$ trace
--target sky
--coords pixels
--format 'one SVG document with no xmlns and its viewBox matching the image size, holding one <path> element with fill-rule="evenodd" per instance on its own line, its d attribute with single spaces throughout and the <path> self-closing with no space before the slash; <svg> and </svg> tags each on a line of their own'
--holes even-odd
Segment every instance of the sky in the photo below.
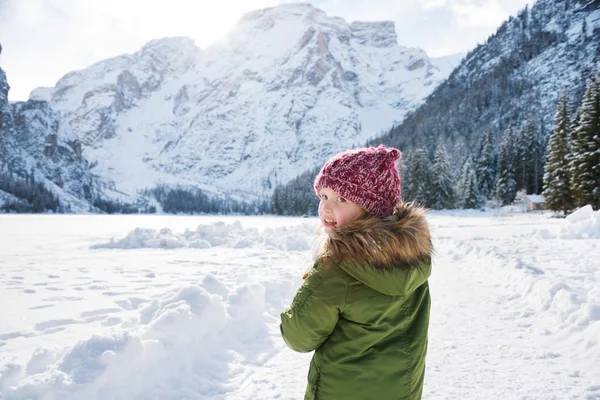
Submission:
<svg viewBox="0 0 600 400">
<path fill-rule="evenodd" d="M 58 80 L 68 72 L 84 68 L 96 62 L 125 53 L 134 53 L 150 40 L 166 37 L 179 36 L 190 36 L 200 48 L 205 48 L 227 34 L 243 14 L 253 10 L 291 2 L 287 0 L 164 0 L 0 0 L 0 43 L 3 48 L 0 58 L 0 66 L 6 73 L 10 87 L 9 101 L 26 101 L 32 89 L 43 86 L 54 86 Z M 314 0 L 309 2 L 332 16 L 342 17 L 349 22 L 358 20 L 367 21 L 391 20 L 395 22 L 399 45 L 421 47 L 431 58 L 468 51 L 486 40 L 510 15 L 514 15 L 534 0 L 370 0 Z"/>
</svg>

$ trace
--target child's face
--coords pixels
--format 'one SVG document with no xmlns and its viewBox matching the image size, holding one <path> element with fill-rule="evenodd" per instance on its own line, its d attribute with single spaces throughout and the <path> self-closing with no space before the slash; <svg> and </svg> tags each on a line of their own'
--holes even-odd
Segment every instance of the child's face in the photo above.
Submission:
<svg viewBox="0 0 600 400">
<path fill-rule="evenodd" d="M 328 233 L 335 229 L 343 226 L 359 217 L 362 213 L 362 209 L 356 204 L 344 198 L 336 192 L 327 188 L 322 188 L 320 192 L 319 216 L 326 232 Z"/>
</svg>

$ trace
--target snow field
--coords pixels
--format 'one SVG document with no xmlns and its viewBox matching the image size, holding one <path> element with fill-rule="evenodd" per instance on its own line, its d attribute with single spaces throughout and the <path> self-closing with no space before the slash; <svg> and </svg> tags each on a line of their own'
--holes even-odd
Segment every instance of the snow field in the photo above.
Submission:
<svg viewBox="0 0 600 400">
<path fill-rule="evenodd" d="M 289 304 L 312 257 L 315 220 L 285 218 L 165 217 L 40 216 L 36 225 L 26 224 L 32 216 L 0 216 L 0 295 L 4 300 L 0 312 L 0 399 L 302 399 L 310 354 L 295 354 L 285 346 L 279 335 L 279 313 Z M 600 290 L 599 243 L 593 236 L 598 214 L 581 211 L 564 220 L 525 215 L 497 216 L 490 212 L 439 212 L 429 214 L 436 250 L 431 287 L 433 300 L 425 399 L 503 398 L 528 399 L 600 399 Z"/>
<path fill-rule="evenodd" d="M 139 286 L 134 291 L 132 285 L 114 285 L 94 279 L 85 289 L 91 292 L 104 290 L 103 295 L 115 299 L 112 305 L 79 313 L 79 317 L 44 320 L 34 324 L 33 329 L 5 332 L 6 325 L 0 322 L 0 348 L 24 338 L 56 335 L 78 325 L 87 327 L 81 341 L 60 343 L 57 349 L 41 347 L 36 349 L 26 362 L 5 362 L 16 356 L 4 353 L 0 358 L 0 391 L 7 399 L 44 398 L 140 398 L 196 398 L 200 392 L 204 398 L 221 398 L 247 377 L 252 366 L 263 363 L 277 351 L 273 337 L 280 338 L 277 324 L 279 312 L 289 303 L 306 265 L 306 254 L 292 249 L 309 249 L 314 225 L 267 227 L 259 236 L 257 228 L 242 229 L 240 222 L 227 223 L 221 222 L 199 225 L 195 231 L 173 234 L 170 229 L 134 229 L 121 240 L 91 245 L 92 253 L 103 256 L 108 250 L 98 250 L 106 247 L 131 249 L 148 248 L 177 249 L 188 246 L 194 250 L 219 246 L 219 252 L 212 255 L 229 262 L 224 253 L 233 249 L 254 251 L 254 258 L 244 255 L 245 259 L 267 258 L 265 268 L 274 267 L 272 258 L 253 250 L 275 249 L 300 268 L 294 274 L 287 272 L 278 273 L 276 279 L 266 274 L 264 268 L 255 268 L 256 276 L 248 273 L 257 264 L 244 266 L 244 271 L 205 271 L 189 285 L 178 282 L 157 284 L 158 290 L 151 296 L 144 295 L 148 288 L 139 285 L 144 281 L 156 281 L 163 271 L 145 269 L 129 282 Z M 36 296 L 41 286 L 28 290 L 23 284 L 27 277 L 12 276 L 12 286 L 22 294 Z M 41 298 L 55 304 L 41 304 L 55 309 L 59 300 L 75 303 L 84 299 L 66 296 L 62 298 Z M 109 289 L 120 286 L 130 289 L 121 293 Z M 205 240 L 205 246 L 196 246 L 199 240 Z M 76 270 L 72 280 L 84 271 Z M 225 268 L 227 262 L 215 264 Z M 48 275 L 56 280 L 60 275 Z M 111 328 L 104 331 L 98 327 Z M 140 296 L 130 296 L 137 292 Z"/>
<path fill-rule="evenodd" d="M 94 335 L 61 352 L 53 352 L 43 349 L 36 351 L 24 368 L 15 364 L 5 365 L 1 382 L 3 389 L 18 383 L 18 388 L 7 390 L 6 399 L 35 397 L 43 393 L 48 398 L 103 398 L 108 399 L 195 398 L 199 392 L 206 398 L 222 396 L 229 389 L 225 383 L 235 377 L 248 375 L 248 365 L 262 363 L 276 351 L 271 336 L 277 333 L 269 331 L 266 320 L 275 317 L 267 313 L 265 287 L 258 283 L 243 284 L 230 293 L 213 275 L 208 276 L 199 286 L 181 287 L 176 293 L 151 302 L 139 310 L 136 330 L 118 330 L 102 335 Z"/>
</svg>

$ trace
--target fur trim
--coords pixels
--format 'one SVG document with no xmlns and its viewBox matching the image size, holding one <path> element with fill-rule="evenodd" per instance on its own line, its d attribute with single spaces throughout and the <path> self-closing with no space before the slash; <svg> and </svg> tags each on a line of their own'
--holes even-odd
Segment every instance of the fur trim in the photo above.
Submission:
<svg viewBox="0 0 600 400">
<path fill-rule="evenodd" d="M 390 217 L 384 218 L 369 216 L 355 220 L 348 224 L 331 232 L 326 239 L 321 250 L 321 256 L 328 264 L 348 261 L 363 264 L 367 264 L 376 269 L 401 268 L 408 268 L 416 266 L 421 261 L 431 258 L 433 249 L 424 209 L 409 203 L 399 203 Z"/>
</svg>

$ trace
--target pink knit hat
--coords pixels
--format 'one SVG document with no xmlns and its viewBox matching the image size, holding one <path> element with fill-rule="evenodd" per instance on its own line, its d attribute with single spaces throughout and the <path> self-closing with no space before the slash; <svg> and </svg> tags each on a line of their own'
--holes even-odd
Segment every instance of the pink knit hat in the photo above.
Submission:
<svg viewBox="0 0 600 400">
<path fill-rule="evenodd" d="M 318 197 L 321 188 L 328 188 L 338 193 L 343 197 L 355 203 L 372 215 L 383 217 L 391 216 L 395 206 L 401 199 L 400 178 L 396 165 L 401 156 L 401 152 L 394 148 L 385 147 L 381 145 L 377 147 L 360 148 L 349 150 L 339 153 L 326 162 L 317 176 L 314 183 L 314 190 Z"/>
</svg>

